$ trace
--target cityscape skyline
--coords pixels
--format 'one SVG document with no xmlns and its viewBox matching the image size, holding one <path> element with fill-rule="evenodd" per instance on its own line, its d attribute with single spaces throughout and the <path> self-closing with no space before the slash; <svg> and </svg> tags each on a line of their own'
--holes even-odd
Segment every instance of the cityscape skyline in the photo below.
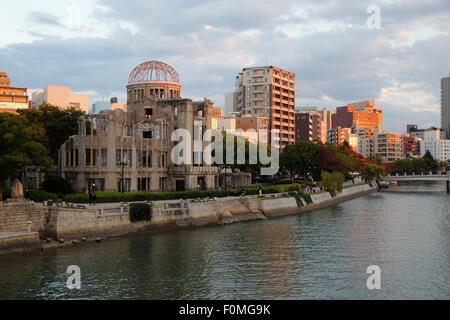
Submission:
<svg viewBox="0 0 450 320">
<path fill-rule="evenodd" d="M 312 1 L 286 1 L 284 8 L 272 8 L 270 2 L 255 3 L 247 0 L 243 5 L 245 9 L 254 10 L 255 16 L 245 18 L 246 11 L 232 3 L 172 3 L 163 7 L 139 2 L 130 9 L 115 1 L 110 2 L 85 0 L 72 7 L 67 2 L 46 7 L 47 0 L 38 5 L 28 1 L 25 10 L 12 10 L 17 4 L 8 5 L 9 14 L 0 25 L 7 33 L 0 41 L 0 60 L 4 62 L 1 69 L 7 72 L 16 86 L 28 88 L 30 95 L 46 85 L 65 85 L 75 91 L 89 94 L 90 105 L 96 101 L 117 96 L 120 102 L 126 102 L 125 86 L 129 69 L 140 62 L 154 59 L 165 61 L 179 70 L 184 96 L 202 100 L 205 95 L 219 106 L 225 108 L 225 93 L 233 91 L 236 74 L 246 67 L 266 65 L 274 65 L 296 74 L 296 106 L 312 105 L 334 109 L 353 101 L 374 99 L 384 112 L 386 130 L 403 132 L 407 123 L 416 123 L 421 127 L 440 126 L 440 79 L 450 74 L 450 64 L 445 55 L 450 46 L 449 23 L 450 9 L 441 0 L 420 4 L 380 2 L 381 30 L 371 30 L 366 27 L 368 1 L 323 1 L 321 6 Z M 185 18 L 182 25 L 176 21 L 181 15 Z M 0 8 L 6 10 L 6 4 L 0 4 Z"/>
</svg>

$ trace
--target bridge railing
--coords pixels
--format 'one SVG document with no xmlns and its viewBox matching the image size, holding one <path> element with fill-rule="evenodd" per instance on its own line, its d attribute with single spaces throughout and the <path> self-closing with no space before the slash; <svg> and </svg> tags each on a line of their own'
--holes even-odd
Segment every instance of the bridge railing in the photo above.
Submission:
<svg viewBox="0 0 450 320">
<path fill-rule="evenodd" d="M 431 172 L 423 172 L 419 174 L 414 173 L 414 172 L 411 174 L 404 173 L 402 174 L 398 173 L 392 174 L 390 173 L 386 174 L 386 176 L 391 177 L 400 176 L 398 177 L 407 176 L 441 176 L 450 175 L 450 172 L 441 171 L 436 173 L 434 173 L 430 171 Z"/>
</svg>

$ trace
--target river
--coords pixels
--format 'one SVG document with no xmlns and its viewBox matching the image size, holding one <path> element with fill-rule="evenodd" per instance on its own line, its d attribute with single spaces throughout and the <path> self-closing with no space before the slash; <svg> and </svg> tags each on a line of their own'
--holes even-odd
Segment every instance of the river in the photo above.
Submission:
<svg viewBox="0 0 450 320">
<path fill-rule="evenodd" d="M 399 192 L 379 192 L 341 203 L 328 208 L 298 215 L 268 220 L 148 235 L 133 236 L 61 249 L 49 250 L 26 256 L 0 257 L 0 299 L 438 299 L 450 299 L 450 195 L 443 191 L 442 185 L 418 183 L 395 187 Z M 66 286 L 68 275 L 65 271 L 69 265 L 79 265 L 81 272 L 81 289 L 69 290 Z M 381 272 L 381 289 L 368 290 L 366 285 L 368 265 L 379 265 Z"/>
</svg>

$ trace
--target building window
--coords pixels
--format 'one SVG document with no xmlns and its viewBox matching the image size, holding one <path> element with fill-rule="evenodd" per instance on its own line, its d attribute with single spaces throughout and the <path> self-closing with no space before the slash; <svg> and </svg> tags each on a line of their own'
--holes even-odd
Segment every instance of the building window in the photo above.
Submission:
<svg viewBox="0 0 450 320">
<path fill-rule="evenodd" d="M 68 167 L 69 167 L 69 165 L 70 151 L 68 150 L 66 150 L 65 155 L 65 166 Z"/>
<path fill-rule="evenodd" d="M 151 108 L 146 108 L 145 111 L 145 115 L 147 119 L 152 119 L 153 113 L 153 109 Z"/>
<path fill-rule="evenodd" d="M 93 166 L 98 166 L 100 163 L 100 156 L 98 150 L 99 149 L 93 149 Z"/>
<path fill-rule="evenodd" d="M 101 149 L 101 165 L 102 167 L 106 167 L 107 165 L 107 149 Z"/>
<path fill-rule="evenodd" d="M 144 131 L 143 134 L 143 138 L 148 139 L 152 139 L 152 131 Z"/>
<path fill-rule="evenodd" d="M 117 166 L 120 166 L 120 164 L 122 160 L 122 156 L 121 151 L 123 150 L 119 149 L 116 149 L 116 162 Z"/>
<path fill-rule="evenodd" d="M 138 178 L 137 181 L 137 190 L 140 191 L 146 191 L 150 190 L 150 182 L 151 182 L 150 178 Z"/>
<path fill-rule="evenodd" d="M 90 166 L 91 164 L 91 150 L 89 149 L 85 149 L 85 164 L 86 166 Z"/>
<path fill-rule="evenodd" d="M 148 152 L 148 167 L 152 167 L 152 152 L 150 149 Z"/>
</svg>

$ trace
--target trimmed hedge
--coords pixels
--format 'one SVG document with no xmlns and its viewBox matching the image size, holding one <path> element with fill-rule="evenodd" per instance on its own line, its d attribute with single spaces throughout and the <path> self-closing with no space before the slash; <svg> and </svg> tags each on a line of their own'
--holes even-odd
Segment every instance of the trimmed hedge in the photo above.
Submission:
<svg viewBox="0 0 450 320">
<path fill-rule="evenodd" d="M 47 192 L 42 190 L 30 189 L 27 194 L 27 198 L 33 201 L 37 202 L 41 202 L 49 200 L 57 201 L 58 200 L 58 196 L 54 193 Z"/>
<path fill-rule="evenodd" d="M 217 190 L 213 189 L 209 190 L 196 190 L 173 192 L 122 193 L 116 192 L 112 192 L 96 191 L 96 203 L 120 202 L 143 201 L 171 200 L 178 199 L 188 199 L 221 197 L 234 196 L 238 196 L 242 194 L 242 189 L 228 190 Z M 285 193 L 286 192 L 297 190 L 297 185 L 295 182 L 294 184 L 267 186 L 262 188 L 262 194 L 280 193 L 283 188 Z M 64 197 L 64 202 L 75 203 L 89 203 L 88 194 L 84 193 L 79 193 L 77 194 L 69 194 Z M 259 194 L 258 188 L 245 188 L 245 195 L 255 195 Z"/>
<path fill-rule="evenodd" d="M 129 212 L 130 220 L 131 222 L 142 221 L 150 221 L 152 216 L 151 211 L 151 207 L 149 204 L 143 203 L 133 203 L 129 205 Z"/>
</svg>

